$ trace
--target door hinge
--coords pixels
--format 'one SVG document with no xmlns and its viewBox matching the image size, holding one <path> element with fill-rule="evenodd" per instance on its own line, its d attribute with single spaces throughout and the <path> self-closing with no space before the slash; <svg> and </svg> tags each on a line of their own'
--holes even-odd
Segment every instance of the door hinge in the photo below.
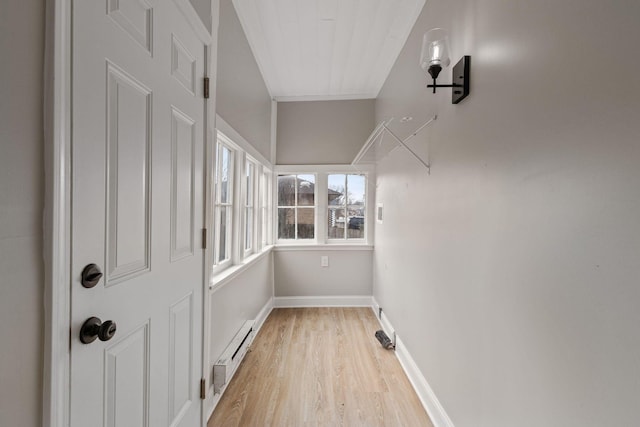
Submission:
<svg viewBox="0 0 640 427">
<path fill-rule="evenodd" d="M 206 249 L 207 247 L 207 230 L 208 229 L 204 228 L 202 230 L 202 249 Z"/>
<path fill-rule="evenodd" d="M 206 380 L 203 378 L 202 377 L 200 384 L 200 397 L 203 401 L 206 397 Z"/>
<path fill-rule="evenodd" d="M 210 81 L 209 77 L 204 77 L 204 97 L 205 99 L 209 99 L 210 95 Z"/>
</svg>

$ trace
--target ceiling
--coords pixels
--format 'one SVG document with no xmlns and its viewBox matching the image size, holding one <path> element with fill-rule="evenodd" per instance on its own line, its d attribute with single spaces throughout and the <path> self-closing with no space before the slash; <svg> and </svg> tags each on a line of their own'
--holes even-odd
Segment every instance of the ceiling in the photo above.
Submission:
<svg viewBox="0 0 640 427">
<path fill-rule="evenodd" d="M 232 0 L 245 33 L 271 96 L 278 101 L 376 98 L 405 42 L 426 0 Z"/>
</svg>

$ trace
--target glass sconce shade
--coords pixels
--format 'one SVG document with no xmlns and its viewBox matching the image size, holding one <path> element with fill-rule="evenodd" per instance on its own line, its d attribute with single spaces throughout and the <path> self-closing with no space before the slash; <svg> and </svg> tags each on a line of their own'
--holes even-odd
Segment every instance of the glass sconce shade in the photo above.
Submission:
<svg viewBox="0 0 640 427">
<path fill-rule="evenodd" d="M 442 68 L 444 68 L 450 65 L 450 59 L 448 37 L 447 31 L 440 28 L 435 28 L 428 31 L 424 34 L 420 59 L 420 66 L 425 72 L 429 72 L 432 76 L 435 79 Z M 434 71 L 436 75 L 434 76 Z"/>
<path fill-rule="evenodd" d="M 470 70 L 471 56 L 467 55 L 463 56 L 455 65 L 452 72 L 452 82 L 447 84 L 437 84 L 437 79 L 441 71 L 450 65 L 450 58 L 448 34 L 447 31 L 441 28 L 435 28 L 424 33 L 420 57 L 420 65 L 423 70 L 430 75 L 433 80 L 433 84 L 428 84 L 426 88 L 432 88 L 435 94 L 437 88 L 452 88 L 452 103 L 457 104 L 467 97 L 470 91 Z"/>
</svg>

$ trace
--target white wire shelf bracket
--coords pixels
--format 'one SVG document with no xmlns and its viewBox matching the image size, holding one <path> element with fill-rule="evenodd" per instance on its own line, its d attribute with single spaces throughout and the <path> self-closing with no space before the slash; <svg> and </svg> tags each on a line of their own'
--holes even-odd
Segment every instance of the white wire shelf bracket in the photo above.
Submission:
<svg viewBox="0 0 640 427">
<path fill-rule="evenodd" d="M 388 155 L 393 150 L 399 146 L 405 149 L 425 167 L 430 175 L 430 163 L 421 158 L 418 154 L 407 145 L 407 142 L 419 134 L 425 128 L 437 119 L 437 115 L 435 115 L 419 127 L 404 140 L 397 136 L 388 126 L 393 119 L 390 119 L 379 123 L 366 141 L 361 149 L 352 162 L 351 165 L 357 168 L 357 164 L 375 164 Z M 393 142 L 388 138 L 385 139 L 385 134 L 390 135 Z"/>
<path fill-rule="evenodd" d="M 368 156 L 369 150 L 375 145 L 377 140 L 380 139 L 381 134 L 384 132 L 387 122 L 383 121 L 378 124 L 374 130 L 370 135 L 363 146 L 354 159 L 351 164 L 355 166 L 356 164 L 361 163 L 376 163 L 375 161 L 371 161 L 370 156 Z"/>
</svg>

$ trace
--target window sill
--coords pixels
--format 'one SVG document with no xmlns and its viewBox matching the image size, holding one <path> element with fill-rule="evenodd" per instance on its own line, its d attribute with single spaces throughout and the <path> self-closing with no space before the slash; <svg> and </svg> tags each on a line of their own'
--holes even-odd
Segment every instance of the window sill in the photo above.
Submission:
<svg viewBox="0 0 640 427">
<path fill-rule="evenodd" d="M 302 244 L 288 244 L 276 244 L 273 250 L 278 252 L 283 251 L 373 251 L 375 246 L 363 243 L 359 244 L 349 243 Z"/>
<path fill-rule="evenodd" d="M 262 249 L 262 251 L 254 254 L 244 259 L 238 264 L 229 267 L 212 277 L 209 284 L 209 289 L 212 293 L 222 288 L 223 287 L 252 266 L 257 262 L 269 254 L 274 247 L 273 244 Z"/>
</svg>

